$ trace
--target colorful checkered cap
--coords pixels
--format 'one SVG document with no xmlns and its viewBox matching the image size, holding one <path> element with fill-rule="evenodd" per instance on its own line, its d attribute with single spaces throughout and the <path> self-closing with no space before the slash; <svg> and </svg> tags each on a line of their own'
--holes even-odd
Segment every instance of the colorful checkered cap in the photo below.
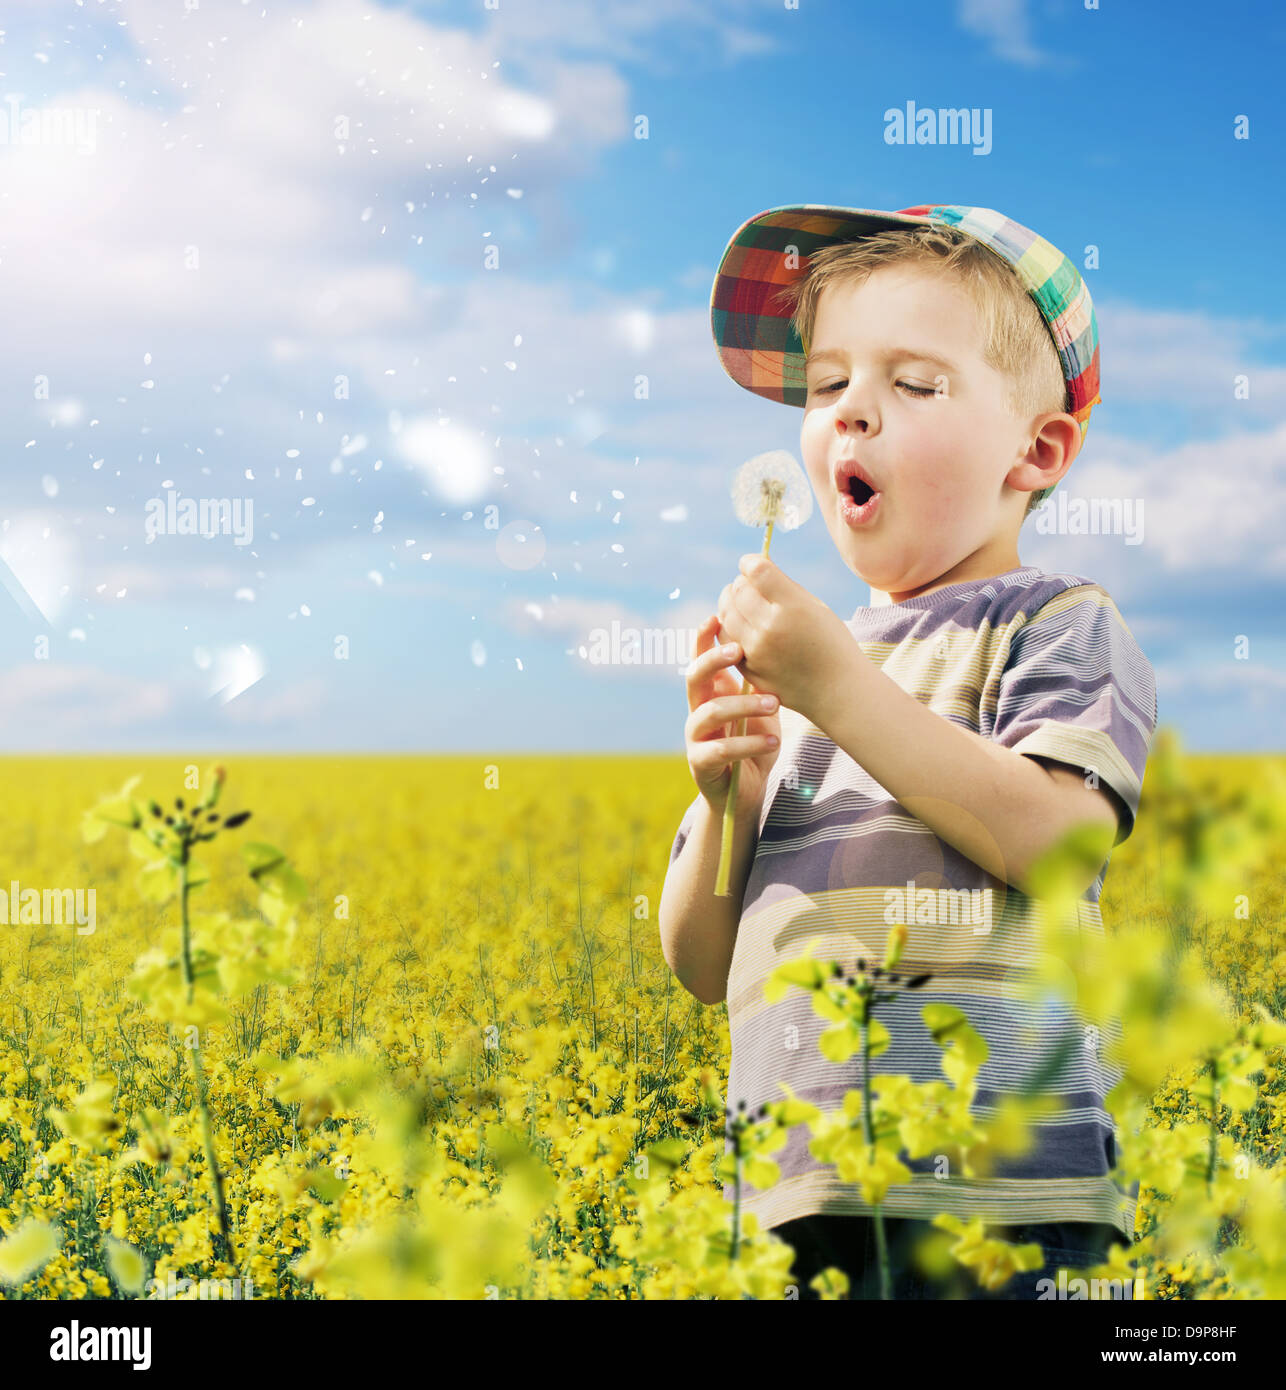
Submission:
<svg viewBox="0 0 1286 1390">
<path fill-rule="evenodd" d="M 893 212 L 808 205 L 773 208 L 747 220 L 731 239 L 722 256 L 711 291 L 711 326 L 719 358 L 727 374 L 738 384 L 767 399 L 803 408 L 806 402 L 805 355 L 786 308 L 776 300 L 782 288 L 806 274 L 811 254 L 823 245 L 860 239 L 888 229 L 917 225 L 953 227 L 983 244 L 1010 264 L 1049 326 L 1067 384 L 1072 413 L 1085 438 L 1092 406 L 1100 401 L 1098 327 L 1089 291 L 1072 262 L 1047 240 L 994 210 L 961 206 L 920 205 Z M 1042 502 L 1053 487 L 1036 494 Z"/>
</svg>

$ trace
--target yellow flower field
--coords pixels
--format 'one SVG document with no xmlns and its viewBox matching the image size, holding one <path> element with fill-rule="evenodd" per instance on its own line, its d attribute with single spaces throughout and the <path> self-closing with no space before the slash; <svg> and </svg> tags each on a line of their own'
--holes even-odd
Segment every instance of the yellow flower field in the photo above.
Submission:
<svg viewBox="0 0 1286 1390">
<path fill-rule="evenodd" d="M 186 987 L 177 962 L 179 903 L 116 827 L 87 842 L 84 814 L 139 776 L 133 798 L 165 807 L 208 790 L 207 760 L 173 757 L 7 758 L 3 887 L 95 890 L 94 927 L 9 917 L 0 964 L 0 1298 L 783 1298 L 792 1252 L 744 1220 L 735 1231 L 715 1173 L 725 1149 L 721 1097 L 729 1059 L 725 1008 L 700 1006 L 671 976 L 660 951 L 655 915 L 674 829 L 693 792 L 681 757 L 277 757 L 228 755 L 219 812 L 252 811 L 250 822 L 195 849 L 210 878 L 191 887 L 193 981 Z M 1174 1064 L 1155 1079 L 1139 1064 L 1150 1102 L 1127 1156 L 1143 1183 L 1139 1225 L 1149 1298 L 1281 1297 L 1285 1228 L 1280 1024 L 1286 998 L 1280 845 L 1280 766 L 1269 759 L 1189 759 L 1165 751 L 1150 771 L 1135 836 L 1114 852 L 1102 908 L 1110 936 L 1157 930 L 1223 991 L 1229 1022 L 1168 1032 L 1162 1007 L 1137 1016 L 1143 1046 Z M 303 881 L 298 904 L 247 874 L 246 842 L 277 846 Z M 202 1078 L 232 1247 L 223 1252 L 196 1078 Z"/>
</svg>

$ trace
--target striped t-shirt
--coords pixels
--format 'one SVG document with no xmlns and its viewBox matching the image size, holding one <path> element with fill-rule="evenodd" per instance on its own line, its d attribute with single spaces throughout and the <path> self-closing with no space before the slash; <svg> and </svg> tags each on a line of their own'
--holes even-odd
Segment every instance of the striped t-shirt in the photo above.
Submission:
<svg viewBox="0 0 1286 1390">
<path fill-rule="evenodd" d="M 817 959 L 882 961 L 890 920 L 909 925 L 899 976 L 932 972 L 930 984 L 875 1007 L 892 1043 L 873 1063 L 872 1074 L 904 1074 L 917 1083 L 945 1080 L 941 1054 L 920 1017 L 924 1005 L 938 1000 L 958 1007 L 989 1046 L 989 1057 L 978 1073 L 973 1112 L 985 1125 L 1003 1095 L 1023 1093 L 1040 1074 L 1062 1108 L 1032 1121 L 1033 1146 L 1023 1157 L 997 1160 L 990 1177 L 934 1176 L 935 1155 L 903 1160 L 914 1177 L 887 1190 L 884 1214 L 928 1220 L 942 1211 L 1004 1225 L 1078 1220 L 1114 1224 L 1132 1240 L 1138 1185 L 1126 1192 L 1112 1180 L 1118 1139 L 1103 1100 L 1121 1076 L 1103 1061 L 1109 1040 L 1121 1038 L 1119 1020 L 1108 1020 L 1101 1040 L 1060 996 L 1023 997 L 1021 985 L 1037 954 L 1033 900 L 980 868 L 901 807 L 865 770 L 797 712 L 781 708 L 781 748 L 765 792 L 728 981 L 731 1058 L 727 1105 L 733 1111 L 784 1098 L 779 1082 L 824 1111 L 840 1109 L 845 1091 L 861 1086 L 861 1058 L 833 1064 L 816 1047 L 826 1023 L 813 1012 L 810 992 L 790 987 L 774 1005 L 765 1003 L 762 986 L 778 963 L 798 957 L 811 938 L 820 937 Z M 1107 591 L 1089 579 L 1023 566 L 1000 575 L 956 583 L 900 603 L 859 608 L 847 625 L 865 654 L 895 682 L 944 718 L 1003 746 L 1095 772 L 1127 808 L 1115 844 L 1132 831 L 1157 713 L 1153 672 Z M 781 1179 L 761 1191 L 742 1181 L 742 1200 L 766 1229 L 811 1213 L 873 1215 L 857 1186 L 808 1153 L 809 1128 L 800 1123 L 775 1155 Z M 1099 899 L 1107 863 L 1078 905 L 1080 931 L 1103 933 Z M 669 858 L 672 865 L 691 830 L 695 799 L 682 820 Z M 916 909 L 903 913 L 909 884 Z"/>
</svg>

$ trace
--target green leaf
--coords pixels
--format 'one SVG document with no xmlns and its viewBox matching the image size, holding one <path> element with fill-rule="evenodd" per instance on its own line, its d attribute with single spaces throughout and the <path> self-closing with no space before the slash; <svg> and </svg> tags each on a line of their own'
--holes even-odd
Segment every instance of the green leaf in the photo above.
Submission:
<svg viewBox="0 0 1286 1390">
<path fill-rule="evenodd" d="M 748 1182 L 758 1189 L 769 1188 L 780 1179 L 780 1168 L 774 1161 L 758 1154 L 753 1154 L 747 1159 L 744 1169 L 744 1174 Z"/>
<path fill-rule="evenodd" d="M 6 1238 L 0 1241 L 0 1282 L 19 1286 L 37 1272 L 59 1251 L 62 1241 L 60 1229 L 40 1219 L 33 1218 L 26 1221 Z"/>
<path fill-rule="evenodd" d="M 137 879 L 140 894 L 145 900 L 163 903 L 176 893 L 178 885 L 178 870 L 167 858 L 162 857 L 145 864 L 140 870 Z"/>
<path fill-rule="evenodd" d="M 1111 850 L 1114 836 L 1112 829 L 1098 822 L 1089 821 L 1074 826 L 1052 847 L 1045 851 L 1029 868 L 1025 890 L 1029 896 L 1042 900 L 1058 915 L 1074 912 L 1088 885 L 1093 882 Z"/>
<path fill-rule="evenodd" d="M 823 1055 L 831 1062 L 840 1063 L 847 1061 L 860 1046 L 861 1040 L 860 1027 L 850 1019 L 845 1019 L 824 1030 L 819 1037 L 818 1046 Z"/>
<path fill-rule="evenodd" d="M 869 1055 L 873 1057 L 880 1055 L 887 1049 L 891 1041 L 891 1037 L 887 1029 L 879 1020 L 872 1018 L 868 1021 Z"/>
<path fill-rule="evenodd" d="M 650 1165 L 655 1165 L 666 1171 L 672 1171 L 679 1168 L 684 1160 L 691 1151 L 691 1146 L 679 1137 L 671 1137 L 652 1144 L 645 1151 Z"/>
<path fill-rule="evenodd" d="M 319 1167 L 308 1170 L 309 1188 L 319 1200 L 329 1203 L 338 1200 L 348 1188 L 347 1181 L 338 1177 L 331 1169 Z"/>
<path fill-rule="evenodd" d="M 147 1267 L 143 1255 L 132 1245 L 117 1240 L 110 1236 L 104 1236 L 108 1271 L 118 1288 L 129 1294 L 137 1294 L 142 1288 L 146 1277 Z"/>
<path fill-rule="evenodd" d="M 304 879 L 291 868 L 284 855 L 272 846 L 259 842 L 251 842 L 241 848 L 249 873 L 264 894 L 281 899 L 286 906 L 302 901 L 307 895 L 307 885 Z"/>
<path fill-rule="evenodd" d="M 938 1046 L 945 1049 L 954 1045 L 970 1068 L 979 1067 L 986 1062 L 989 1052 L 986 1042 L 970 1025 L 965 1015 L 955 1007 L 940 1003 L 925 1005 L 921 1012 L 922 1018 Z"/>
<path fill-rule="evenodd" d="M 803 955 L 797 959 L 781 963 L 770 974 L 763 987 L 765 1002 L 775 1003 L 784 996 L 789 986 L 795 985 L 805 989 L 816 990 L 830 975 L 830 965 L 811 959 L 811 952 L 822 938 L 812 938 L 805 946 Z"/>
<path fill-rule="evenodd" d="M 82 835 L 87 843 L 93 843 L 102 838 L 107 825 L 114 825 L 128 829 L 134 828 L 141 819 L 141 810 L 132 800 L 130 794 L 142 779 L 137 775 L 126 781 L 119 792 L 104 797 L 93 807 L 85 811 L 82 823 Z"/>
</svg>

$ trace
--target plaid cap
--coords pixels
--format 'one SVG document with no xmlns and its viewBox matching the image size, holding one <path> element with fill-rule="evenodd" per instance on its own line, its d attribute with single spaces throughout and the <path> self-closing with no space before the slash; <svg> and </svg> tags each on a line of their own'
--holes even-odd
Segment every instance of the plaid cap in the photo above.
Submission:
<svg viewBox="0 0 1286 1390">
<path fill-rule="evenodd" d="M 1067 385 L 1071 409 L 1085 439 L 1092 407 L 1100 401 L 1098 328 L 1089 291 L 1073 263 L 1050 243 L 1018 223 L 990 209 L 959 206 L 919 205 L 894 212 L 795 204 L 769 210 L 749 219 L 732 237 L 721 258 L 711 293 L 711 326 L 721 365 L 736 383 L 767 399 L 802 408 L 806 403 L 805 355 L 787 310 L 774 300 L 784 286 L 805 276 L 812 253 L 825 244 L 859 239 L 900 226 L 952 226 L 984 245 L 1011 265 L 1050 329 Z M 1053 486 L 1036 494 L 1041 502 L 1054 490 Z"/>
</svg>

